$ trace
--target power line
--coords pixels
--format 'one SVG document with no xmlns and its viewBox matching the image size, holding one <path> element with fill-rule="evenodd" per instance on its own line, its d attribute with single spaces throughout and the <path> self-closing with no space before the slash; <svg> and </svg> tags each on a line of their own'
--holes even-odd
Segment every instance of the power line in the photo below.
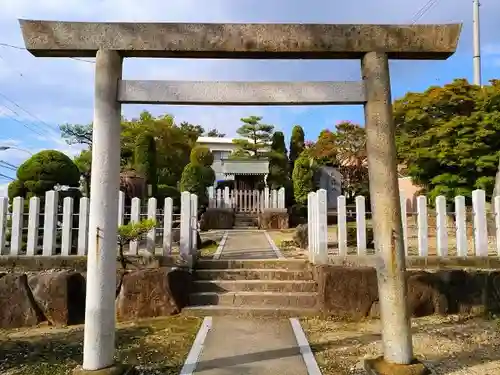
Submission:
<svg viewBox="0 0 500 375">
<path fill-rule="evenodd" d="M 21 121 L 8 113 L 5 112 L 2 114 L 16 122 L 17 122 L 22 125 L 27 129 L 41 136 L 43 136 L 45 135 L 36 129 L 31 128 L 27 123 Z M 0 104 L 3 108 L 7 109 L 15 114 L 20 117 L 21 117 L 19 114 L 10 108 L 4 105 Z"/>
<path fill-rule="evenodd" d="M 411 22 L 414 24 L 419 20 L 435 6 L 439 1 L 440 0 L 428 0 L 414 15 Z"/>
<path fill-rule="evenodd" d="M 4 166 L 6 168 L 14 170 L 17 170 L 18 166 L 16 166 L 10 163 L 3 160 L 0 160 L 0 166 Z"/>
<path fill-rule="evenodd" d="M 18 108 L 25 112 L 27 114 L 35 119 L 47 127 L 51 130 L 55 130 L 55 128 L 45 122 L 38 117 L 33 114 L 29 111 L 24 108 L 1 92 L 0 91 L 0 96 L 2 97 L 13 104 Z"/>
<path fill-rule="evenodd" d="M 11 180 L 14 181 L 15 179 L 9 176 L 5 175 L 1 173 L 0 172 L 0 177 L 6 178 Z"/>
</svg>

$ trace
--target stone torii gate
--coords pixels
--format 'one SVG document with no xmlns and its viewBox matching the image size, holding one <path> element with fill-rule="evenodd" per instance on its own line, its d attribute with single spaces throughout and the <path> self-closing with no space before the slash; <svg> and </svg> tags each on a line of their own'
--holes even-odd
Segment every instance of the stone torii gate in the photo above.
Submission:
<svg viewBox="0 0 500 375">
<path fill-rule="evenodd" d="M 376 248 L 379 253 L 378 279 L 385 361 L 401 365 L 409 365 L 413 358 L 409 318 L 406 305 L 405 261 L 396 162 L 396 153 L 388 61 L 392 59 L 416 60 L 421 59 L 445 60 L 455 52 L 461 29 L 461 24 L 437 25 L 359 25 L 337 24 L 205 24 L 183 23 L 93 23 L 20 20 L 21 27 L 26 47 L 35 57 L 96 57 L 93 140 L 86 310 L 83 369 L 90 371 L 113 366 L 115 323 L 115 294 L 116 248 L 120 160 L 120 120 L 122 103 L 188 104 L 193 105 L 306 105 L 363 104 L 365 109 L 369 176 Z M 255 82 L 200 82 L 138 81 L 122 80 L 122 59 L 134 57 L 249 59 L 360 59 L 363 80 L 359 82 L 299 82 L 291 83 Z"/>
</svg>

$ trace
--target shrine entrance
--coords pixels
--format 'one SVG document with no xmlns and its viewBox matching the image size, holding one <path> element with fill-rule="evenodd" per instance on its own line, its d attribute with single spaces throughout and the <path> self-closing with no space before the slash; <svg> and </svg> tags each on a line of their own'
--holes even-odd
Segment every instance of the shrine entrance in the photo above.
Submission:
<svg viewBox="0 0 500 375">
<path fill-rule="evenodd" d="M 389 71 L 389 59 L 419 60 L 424 59 L 444 60 L 455 52 L 461 29 L 461 24 L 437 25 L 360 25 L 338 24 L 204 24 L 182 23 L 99 23 L 20 20 L 26 49 L 38 57 L 79 57 L 96 58 L 94 120 L 89 232 L 87 290 L 83 370 L 98 370 L 112 365 L 114 356 L 116 248 L 120 159 L 120 133 L 121 103 L 205 105 L 314 105 L 355 104 L 364 105 L 365 110 L 370 190 L 375 240 L 380 259 L 379 274 L 379 292 L 385 360 L 399 364 L 409 364 L 412 359 L 411 332 L 406 308 L 405 265 L 397 171 Z M 358 82 L 193 82 L 122 80 L 123 59 L 134 57 L 248 59 L 360 59 L 363 80 Z"/>
</svg>

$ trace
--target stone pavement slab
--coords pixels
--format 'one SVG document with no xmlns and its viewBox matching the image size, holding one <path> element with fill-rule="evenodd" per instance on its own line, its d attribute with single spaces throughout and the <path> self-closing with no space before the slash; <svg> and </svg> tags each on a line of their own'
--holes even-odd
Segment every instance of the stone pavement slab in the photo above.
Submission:
<svg viewBox="0 0 500 375">
<path fill-rule="evenodd" d="M 307 369 L 295 337 L 290 321 L 286 319 L 264 319 L 231 317 L 226 316 L 222 317 L 213 317 L 212 326 L 205 341 L 203 350 L 199 358 L 194 374 L 201 375 L 274 375 L 278 374 L 295 375 L 308 375 Z"/>
<path fill-rule="evenodd" d="M 228 231 L 228 236 L 221 254 L 220 259 L 276 259 L 277 257 L 276 253 L 271 246 L 266 236 L 264 231 Z"/>
</svg>

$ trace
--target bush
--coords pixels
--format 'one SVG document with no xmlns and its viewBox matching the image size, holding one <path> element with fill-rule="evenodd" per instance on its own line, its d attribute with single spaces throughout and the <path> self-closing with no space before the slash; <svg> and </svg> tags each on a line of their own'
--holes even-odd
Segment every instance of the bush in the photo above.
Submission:
<svg viewBox="0 0 500 375">
<path fill-rule="evenodd" d="M 205 167 L 209 167 L 213 164 L 214 160 L 214 157 L 210 149 L 204 146 L 197 146 L 192 149 L 190 156 L 190 163 L 200 165 Z"/>
<path fill-rule="evenodd" d="M 179 207 L 180 205 L 180 191 L 176 188 L 172 186 L 164 185 L 158 185 L 157 191 L 157 195 L 156 195 L 159 207 L 163 207 L 164 202 L 165 198 L 169 197 L 172 198 L 174 206 Z"/>
<path fill-rule="evenodd" d="M 307 220 L 308 210 L 306 205 L 298 204 L 292 205 L 289 211 L 290 219 L 290 226 L 293 227 L 302 224 L 307 223 Z"/>
<path fill-rule="evenodd" d="M 299 225 L 298 225 L 295 231 L 293 238 L 293 240 L 299 248 L 303 249 L 307 249 L 308 247 L 308 225 L 306 224 L 301 224 Z"/>
<path fill-rule="evenodd" d="M 23 163 L 17 170 L 17 178 L 23 185 L 25 189 L 25 194 L 31 193 L 31 195 L 39 196 L 44 195 L 45 192 L 53 189 L 56 184 L 64 185 L 74 187 L 78 187 L 80 182 L 80 172 L 74 162 L 67 155 L 55 150 L 44 150 L 34 155 Z"/>
<path fill-rule="evenodd" d="M 307 204 L 307 197 L 309 193 L 315 190 L 315 186 L 314 177 L 316 167 L 309 157 L 303 154 L 295 161 L 295 163 L 292 175 L 294 195 L 296 203 L 304 205 Z"/>
<path fill-rule="evenodd" d="M 207 191 L 206 178 L 207 178 L 206 173 L 205 167 L 192 163 L 187 164 L 182 173 L 180 185 L 181 192 L 188 191 L 193 194 L 198 195 L 198 201 L 200 206 L 208 203 Z"/>
<path fill-rule="evenodd" d="M 214 170 L 210 167 L 203 167 L 204 183 L 206 187 L 213 186 L 215 182 L 215 174 Z"/>
<path fill-rule="evenodd" d="M 26 190 L 23 183 L 19 180 L 15 180 L 8 184 L 8 197 L 11 202 L 15 197 L 22 196 L 20 197 L 25 197 L 26 193 Z"/>
</svg>

